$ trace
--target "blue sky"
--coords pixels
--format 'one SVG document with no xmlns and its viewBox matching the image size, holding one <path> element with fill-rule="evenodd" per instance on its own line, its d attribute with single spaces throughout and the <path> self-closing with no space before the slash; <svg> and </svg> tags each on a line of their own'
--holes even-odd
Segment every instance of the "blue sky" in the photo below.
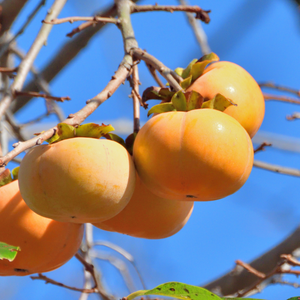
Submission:
<svg viewBox="0 0 300 300">
<path fill-rule="evenodd" d="M 161 240 L 147 240 L 134 238 L 118 234 L 95 230 L 95 239 L 110 241 L 120 246 L 133 255 L 148 288 L 170 281 L 181 281 L 189 284 L 200 285 L 210 281 L 231 269 L 236 258 L 248 262 L 274 246 L 287 236 L 298 226 L 300 214 L 299 193 L 299 178 L 281 175 L 254 168 L 246 184 L 236 193 L 222 200 L 204 203 L 196 203 L 193 214 L 185 227 L 177 234 L 169 238 Z M 189 1 L 211 11 L 211 23 L 203 26 L 211 48 L 221 59 L 234 62 L 242 66 L 259 82 L 269 81 L 294 88 L 299 88 L 300 69 L 300 16 L 299 11 L 292 0 L 252 0 L 210 1 Z M 70 96 L 72 100 L 60 104 L 66 115 L 77 111 L 84 106 L 86 100 L 97 94 L 104 88 L 121 61 L 123 56 L 122 36 L 114 25 L 108 25 L 102 32 L 96 35 L 85 50 L 51 82 L 52 94 L 58 96 Z M 150 13 L 132 15 L 132 21 L 139 46 L 155 56 L 170 68 L 183 67 L 194 58 L 200 58 L 202 54 L 183 13 L 148 12 Z M 48 285 L 40 281 L 33 281 L 28 277 L 21 278 L 11 277 L 0 279 L 0 291 L 1 299 L 64 299 L 78 299 L 79 293 Z M 284 117 L 300 109 L 295 105 L 273 102 L 266 102 L 266 114 L 259 133 L 264 136 L 273 133 L 299 138 L 299 121 L 289 122 Z M 132 116 L 131 100 L 128 96 L 130 90 L 127 82 L 87 120 L 99 122 L 123 119 L 130 120 Z M 69 23 L 55 26 L 48 39 L 47 47 L 43 48 L 34 65 L 41 69 L 48 59 L 52 57 L 66 39 L 65 35 L 77 25 Z M 269 147 L 265 152 L 261 152 L 256 155 L 257 159 L 300 169 L 299 153 Z M 73 258 L 69 263 L 57 270 L 47 274 L 54 279 L 76 286 L 82 285 L 81 265 Z M 60 16 L 83 15 L 88 16 L 112 1 L 78 1 L 68 1 Z M 99 260 L 105 284 L 118 297 L 126 296 L 128 292 L 118 272 L 107 262 Z M 280 300 L 299 295 L 300 291 L 289 286 L 268 286 L 257 298 L 273 300 Z M 32 42 L 47 11 L 43 8 L 24 34 L 18 40 L 20 47 L 26 51 Z M 19 121 L 24 122 L 41 113 L 44 109 L 43 99 L 36 99 L 17 115 Z M 155 84 L 142 62 L 140 68 L 141 90 Z M 38 1 L 31 0 L 22 12 L 21 20 L 14 25 L 13 30 L 17 30 Z M 128 265 L 136 281 L 136 289 L 142 288 L 132 267 Z M 147 119 L 147 112 L 142 109 L 141 118 L 144 123 Z M 177 4 L 177 1 L 156 1 L 160 4 Z M 153 1 L 140 1 L 144 4 L 153 4 Z M 46 5 L 48 9 L 52 2 L 48 0 Z M 54 116 L 45 121 L 55 121 Z M 291 276 L 290 281 L 298 281 Z"/>
</svg>

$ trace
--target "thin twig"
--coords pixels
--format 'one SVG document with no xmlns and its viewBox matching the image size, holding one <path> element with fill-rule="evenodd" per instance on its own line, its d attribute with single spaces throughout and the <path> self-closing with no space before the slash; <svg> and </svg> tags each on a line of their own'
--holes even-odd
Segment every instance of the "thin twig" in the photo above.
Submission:
<svg viewBox="0 0 300 300">
<path fill-rule="evenodd" d="M 38 88 L 44 93 L 48 95 L 51 95 L 50 90 L 48 82 L 44 79 L 36 68 L 32 64 L 31 68 L 31 72 L 34 76 L 36 80 L 35 83 Z M 46 101 L 47 112 L 46 116 L 47 116 L 52 113 L 55 113 L 59 121 L 62 122 L 65 118 L 65 116 L 63 110 L 59 107 L 57 103 L 52 101 L 50 103 Z M 19 57 L 19 58 L 24 59 L 26 55 L 18 47 L 14 46 L 15 47 L 10 47 L 10 51 Z M 25 99 L 23 96 L 22 100 Z"/>
<path fill-rule="evenodd" d="M 93 98 L 87 101 L 87 105 L 83 107 L 80 111 L 72 115 L 73 116 L 63 121 L 70 125 L 76 125 L 80 124 L 91 114 L 105 101 L 113 94 L 116 90 L 126 79 L 129 75 L 130 72 L 122 63 L 116 73 L 103 90 L 102 92 L 101 92 Z M 10 160 L 18 155 L 22 152 L 36 145 L 40 144 L 44 141 L 51 137 L 57 129 L 56 126 L 52 128 L 27 141 L 18 143 L 16 147 L 6 155 L 4 157 L 0 157 L 0 166 L 5 166 Z"/>
<path fill-rule="evenodd" d="M 236 264 L 241 266 L 248 271 L 258 277 L 264 279 L 266 278 L 266 275 L 264 273 L 260 272 L 252 267 L 248 264 L 244 262 L 243 262 L 240 260 L 236 260 L 235 262 Z"/>
<path fill-rule="evenodd" d="M 282 174 L 289 175 L 293 176 L 300 177 L 300 170 L 298 169 L 290 168 L 272 164 L 256 160 L 254 160 L 253 166 L 256 167 L 270 171 Z"/>
<path fill-rule="evenodd" d="M 95 293 L 97 292 L 97 288 L 96 287 L 88 289 L 72 287 L 64 284 L 60 282 L 58 282 L 54 280 L 49 278 L 50 277 L 44 276 L 45 275 L 39 273 L 38 276 L 31 276 L 29 277 L 33 280 L 41 280 L 45 281 L 46 284 L 50 283 L 51 284 L 55 285 L 68 289 L 75 291 L 78 291 L 84 293 Z"/>
<path fill-rule="evenodd" d="M 13 99 L 13 95 L 15 90 L 22 90 L 22 88 L 28 73 L 36 57 L 45 43 L 51 30 L 53 26 L 48 24 L 43 24 L 40 30 L 28 52 L 25 57 L 20 64 L 18 70 L 17 74 L 13 83 L 11 87 L 11 93 L 7 95 L 1 100 L 0 105 L 0 117 L 4 115 L 5 110 L 9 107 Z M 64 6 L 67 0 L 56 0 L 48 12 L 46 20 L 50 20 L 57 17 L 60 12 Z"/>
<path fill-rule="evenodd" d="M 102 246 L 107 247 L 117 252 L 130 262 L 134 268 L 139 277 L 140 280 L 143 287 L 143 289 L 147 289 L 144 281 L 142 276 L 137 267 L 133 256 L 125 250 L 122 248 L 108 241 L 97 241 L 93 243 L 93 246 Z"/>
<path fill-rule="evenodd" d="M 0 67 L 0 73 L 13 73 L 17 72 L 18 68 L 17 67 L 13 68 Z"/>
<path fill-rule="evenodd" d="M 38 12 L 41 8 L 41 7 L 45 5 L 46 1 L 47 0 L 41 0 L 35 8 L 28 17 L 24 24 L 23 25 L 17 33 L 7 42 L 3 45 L 1 47 L 0 53 L 0 57 L 6 52 L 9 47 L 16 39 L 19 36 L 23 33 L 34 17 Z"/>
<path fill-rule="evenodd" d="M 140 129 L 140 106 L 142 102 L 142 99 L 139 93 L 139 83 L 138 66 L 136 63 L 133 67 L 131 79 L 129 76 L 130 84 L 132 89 L 131 94 L 133 101 L 134 123 L 133 127 L 133 131 L 134 133 L 138 133 Z"/>
<path fill-rule="evenodd" d="M 295 119 L 300 119 L 300 113 L 298 112 L 293 113 L 292 115 L 286 116 L 286 119 L 290 121 L 297 120 Z"/>
<path fill-rule="evenodd" d="M 66 42 L 58 48 L 58 52 L 56 52 L 52 59 L 49 60 L 44 68 L 40 73 L 40 75 L 46 82 L 50 82 L 79 54 L 81 50 L 85 48 L 94 35 L 102 29 L 106 25 L 102 23 L 99 23 L 94 26 L 92 26 L 81 32 L 74 38 Z M 10 106 L 13 113 L 19 110 L 27 104 L 32 98 L 30 97 L 23 97 L 15 101 Z M 117 13 L 115 4 L 111 6 L 111 7 L 103 11 L 102 10 L 96 15 L 103 17 L 115 17 Z M 38 91 L 36 84 L 36 80 L 32 80 L 25 87 L 23 90 L 30 91 Z M 134 0 L 131 2 L 136 2 L 140 0 Z"/>
<path fill-rule="evenodd" d="M 87 21 L 95 23 L 103 22 L 104 23 L 109 23 L 118 24 L 120 21 L 117 19 L 110 17 L 112 18 L 98 17 L 100 16 L 88 17 L 81 17 L 73 16 L 75 17 L 70 17 L 58 19 L 54 19 L 49 21 L 43 20 L 42 22 L 47 24 L 51 24 L 55 25 L 64 23 L 68 22 L 72 23 L 76 21 Z"/>
<path fill-rule="evenodd" d="M 279 101 L 295 104 L 299 104 L 300 106 L 300 100 L 283 96 L 274 95 L 263 93 L 263 94 L 265 101 Z"/>
<path fill-rule="evenodd" d="M 202 9 L 198 6 L 192 6 L 178 5 L 180 6 L 172 5 L 160 5 L 154 4 L 156 5 L 132 5 L 131 12 L 132 13 L 142 12 L 157 11 L 164 11 L 174 13 L 172 12 L 179 11 L 188 12 L 192 13 L 196 13 L 196 18 L 201 20 L 206 23 L 210 23 L 210 18 L 208 14 L 209 12 L 210 14 L 210 10 L 204 10 Z"/>
<path fill-rule="evenodd" d="M 271 82 L 267 82 L 265 83 L 260 83 L 259 86 L 262 87 L 266 87 L 275 89 L 288 92 L 294 94 L 295 94 L 300 97 L 300 90 L 294 89 L 287 87 L 275 84 Z"/>
<path fill-rule="evenodd" d="M 238 291 L 247 289 L 254 284 L 254 287 L 257 283 L 257 277 L 250 273 L 246 269 L 242 269 L 237 272 L 236 268 L 213 281 L 205 285 L 200 285 L 211 291 L 217 291 L 221 296 L 228 295 L 236 295 Z M 295 231 L 284 240 L 273 248 L 251 262 L 249 264 L 252 268 L 256 269 L 265 274 L 270 273 L 274 268 L 278 266 L 278 262 L 282 260 L 280 257 L 283 253 L 292 253 L 300 248 L 300 226 L 298 226 Z"/>
<path fill-rule="evenodd" d="M 209 46 L 207 41 L 207 37 L 202 27 L 200 22 L 196 20 L 192 13 L 186 12 L 186 15 L 190 24 L 192 28 L 197 41 L 200 47 L 203 54 L 203 55 L 211 53 L 211 50 Z M 184 6 L 188 6 L 189 5 L 186 0 L 179 0 L 179 3 Z"/>
<path fill-rule="evenodd" d="M 179 84 L 175 78 L 174 78 L 172 70 L 168 68 L 161 62 L 156 58 L 145 51 L 142 51 L 144 50 L 137 48 L 133 48 L 135 49 L 131 49 L 130 53 L 136 58 L 140 60 L 142 60 L 146 62 L 146 64 L 149 64 L 154 68 L 159 71 L 162 76 L 167 80 L 172 88 L 176 91 L 182 90 L 181 86 Z"/>
<path fill-rule="evenodd" d="M 33 97 L 42 98 L 50 100 L 54 100 L 60 102 L 64 102 L 66 100 L 71 100 L 71 98 L 67 96 L 65 97 L 57 97 L 46 94 L 44 94 L 36 92 L 30 91 L 32 92 L 21 91 L 17 91 L 17 90 L 13 93 L 15 93 L 15 96 L 29 96 Z"/>
<path fill-rule="evenodd" d="M 264 151 L 265 150 L 265 146 L 266 147 L 272 146 L 272 144 L 267 142 L 264 142 L 258 146 L 254 151 L 254 153 L 256 153 L 260 151 Z"/>
<path fill-rule="evenodd" d="M 166 87 L 165 86 L 162 82 L 158 76 L 156 72 L 156 69 L 154 67 L 153 68 L 151 64 L 147 64 L 146 62 L 146 66 L 147 66 L 149 71 L 158 85 L 162 88 Z"/>
</svg>

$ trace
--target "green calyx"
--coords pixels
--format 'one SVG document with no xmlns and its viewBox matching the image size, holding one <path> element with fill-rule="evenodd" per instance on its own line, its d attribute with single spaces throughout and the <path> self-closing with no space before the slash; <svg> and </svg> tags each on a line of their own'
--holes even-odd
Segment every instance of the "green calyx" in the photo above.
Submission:
<svg viewBox="0 0 300 300">
<path fill-rule="evenodd" d="M 104 137 L 110 140 L 116 141 L 124 146 L 125 144 L 124 140 L 116 134 L 111 133 L 111 131 L 114 131 L 114 127 L 111 125 L 107 125 L 103 124 L 101 125 L 93 123 L 89 123 L 77 126 L 77 127 L 72 126 L 65 123 L 59 123 L 57 126 L 58 129 L 52 137 L 46 140 L 50 144 L 66 139 L 70 138 L 79 137 L 84 137 L 97 138 Z"/>
<path fill-rule="evenodd" d="M 0 175 L 0 187 L 5 185 L 13 181 L 18 179 L 18 177 L 19 167 L 17 167 L 13 169 L 11 173 L 9 169 L 5 169 Z"/>
<path fill-rule="evenodd" d="M 198 60 L 196 59 L 192 60 L 188 66 L 184 69 L 183 68 L 179 68 L 175 69 L 175 72 L 183 78 L 183 80 L 180 84 L 183 89 L 185 90 L 197 79 L 202 75 L 207 65 L 215 61 L 219 61 L 219 57 L 214 53 L 210 53 L 210 54 L 205 55 Z"/>
<path fill-rule="evenodd" d="M 153 113 L 160 113 L 174 111 L 189 111 L 195 109 L 206 108 L 215 109 L 223 112 L 228 106 L 233 105 L 237 106 L 232 100 L 226 97 L 221 94 L 216 94 L 214 98 L 207 101 L 205 101 L 200 93 L 193 91 L 187 92 L 179 91 L 175 93 L 174 92 L 170 102 L 164 102 L 154 106 L 148 111 L 148 117 Z"/>
</svg>

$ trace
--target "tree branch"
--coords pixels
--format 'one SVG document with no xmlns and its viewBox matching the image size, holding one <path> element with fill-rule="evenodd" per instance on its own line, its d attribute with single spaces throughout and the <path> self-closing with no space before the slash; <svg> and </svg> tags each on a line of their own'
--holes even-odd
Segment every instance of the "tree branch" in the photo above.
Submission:
<svg viewBox="0 0 300 300">
<path fill-rule="evenodd" d="M 27 2 L 27 0 L 3 0 L 1 4 L 1 18 L 0 16 L 1 27 L 0 36 L 2 36 L 5 32 L 9 30 L 18 15 L 24 6 Z"/>
<path fill-rule="evenodd" d="M 130 72 L 122 63 L 115 74 L 104 89 L 97 95 L 93 98 L 87 101 L 87 104 L 81 110 L 76 113 L 69 116 L 64 122 L 70 125 L 76 125 L 80 124 L 91 114 L 105 101 L 113 94 L 116 90 L 126 79 L 129 75 Z M 15 157 L 24 151 L 36 145 L 40 144 L 44 141 L 50 138 L 54 134 L 57 129 L 56 126 L 52 128 L 38 135 L 38 136 L 24 142 L 20 142 L 15 145 L 15 148 L 4 156 L 0 158 L 0 166 L 4 166 Z"/>
<path fill-rule="evenodd" d="M 205 55 L 211 53 L 211 50 L 208 44 L 206 35 L 202 27 L 200 22 L 196 19 L 195 18 L 192 13 L 186 12 L 186 14 L 188 21 L 190 24 L 192 28 L 197 41 L 204 56 Z M 182 6 L 188 6 L 188 4 L 186 0 L 179 0 L 179 4 L 180 2 Z"/>
<path fill-rule="evenodd" d="M 224 295 L 233 295 L 246 288 L 253 285 L 257 281 L 257 277 L 253 274 L 250 273 L 245 269 L 238 266 L 226 274 L 215 280 L 202 286 L 213 292 L 215 291 L 219 294 Z M 277 265 L 280 260 L 281 254 L 285 253 L 289 254 L 300 248 L 300 225 L 295 231 L 282 242 L 256 259 L 249 263 L 250 266 L 258 271 L 266 274 L 272 271 Z"/>
<path fill-rule="evenodd" d="M 300 170 L 281 166 L 277 165 L 275 165 L 260 161 L 256 160 L 254 160 L 253 166 L 256 167 L 264 169 L 270 171 L 282 174 L 289 175 L 293 176 L 300 177 Z"/>
<path fill-rule="evenodd" d="M 11 89 L 10 93 L 3 98 L 0 103 L 0 118 L 4 114 L 6 110 L 10 105 L 14 97 L 14 90 L 21 90 L 22 88 L 28 73 L 36 57 L 40 51 L 43 45 L 45 44 L 49 34 L 53 26 L 48 24 L 43 24 L 38 34 L 28 52 L 26 56 L 19 65 L 17 74 L 12 85 L 10 89 Z M 67 0 L 55 0 L 55 1 L 48 13 L 45 20 L 50 20 L 57 17 L 60 12 L 64 6 Z"/>
<path fill-rule="evenodd" d="M 85 48 L 93 36 L 106 25 L 102 23 L 99 23 L 94 26 L 92 26 L 81 32 L 74 38 L 70 40 L 60 47 L 59 48 L 59 52 L 52 58 L 40 73 L 40 76 L 45 79 L 48 83 L 52 81 L 80 52 L 81 50 Z M 19 110 L 27 104 L 32 98 L 30 97 L 23 97 L 12 103 L 11 108 L 12 112 L 14 113 Z M 117 13 L 115 4 L 111 7 L 104 11 L 99 12 L 98 17 L 114 17 Z M 39 91 L 35 83 L 35 79 L 29 83 L 29 84 L 25 86 L 24 90 L 29 91 Z M 135 3 L 140 0 L 134 0 Z"/>
</svg>

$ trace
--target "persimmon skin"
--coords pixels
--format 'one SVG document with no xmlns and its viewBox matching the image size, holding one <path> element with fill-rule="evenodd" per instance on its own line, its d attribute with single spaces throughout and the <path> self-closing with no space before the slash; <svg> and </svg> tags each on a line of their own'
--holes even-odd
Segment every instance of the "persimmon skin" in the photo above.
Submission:
<svg viewBox="0 0 300 300">
<path fill-rule="evenodd" d="M 64 264 L 73 257 L 79 248 L 82 240 L 84 228 L 82 224 L 66 223 L 59 222 L 39 216 L 30 209 L 23 200 L 19 191 L 18 181 L 14 181 L 0 188 L 0 241 L 4 242 L 10 245 L 17 246 L 21 248 L 14 261 L 10 262 L 5 259 L 0 261 L 0 276 L 13 276 L 11 275 L 22 276 L 37 273 L 47 272 L 56 269 Z"/>
<path fill-rule="evenodd" d="M 250 174 L 253 163 L 253 148 L 251 140 L 244 128 L 233 118 L 222 112 L 212 109 L 198 109 L 185 112 L 172 112 L 162 113 L 148 120 L 139 132 L 134 143 L 133 156 L 137 171 L 142 180 L 151 191 L 162 198 L 178 200 L 207 201 L 221 199 L 237 191 L 245 182 Z"/>
<path fill-rule="evenodd" d="M 59 221 L 65 222 L 84 223 L 101 222 L 114 216 L 126 206 L 133 193 L 135 185 L 135 168 L 132 159 L 124 147 L 113 141 L 101 139 L 79 137 L 63 140 L 54 144 L 37 146 L 30 150 L 23 159 L 19 171 L 19 179 L 20 191 L 24 200 L 31 209 L 41 215 Z"/>
<path fill-rule="evenodd" d="M 106 221 L 99 223 L 94 223 L 93 225 L 101 229 L 108 231 L 112 231 L 140 238 L 153 239 L 159 239 L 166 238 L 173 235 L 183 228 L 190 217 L 194 206 L 194 202 L 168 200 L 155 195 L 143 184 L 138 175 L 136 177 L 136 185 L 134 193 L 131 199 L 125 208 L 116 216 Z"/>
<path fill-rule="evenodd" d="M 212 99 L 218 93 L 219 93 L 230 99 L 238 105 L 236 106 L 230 106 L 223 111 L 237 120 L 247 131 L 251 138 L 256 134 L 263 121 L 265 110 L 265 103 L 263 95 L 259 86 L 252 76 L 244 69 L 238 65 L 231 62 L 222 61 L 211 64 L 207 67 L 204 72 L 187 90 L 188 91 L 194 90 L 198 92 L 206 99 Z"/>
</svg>

